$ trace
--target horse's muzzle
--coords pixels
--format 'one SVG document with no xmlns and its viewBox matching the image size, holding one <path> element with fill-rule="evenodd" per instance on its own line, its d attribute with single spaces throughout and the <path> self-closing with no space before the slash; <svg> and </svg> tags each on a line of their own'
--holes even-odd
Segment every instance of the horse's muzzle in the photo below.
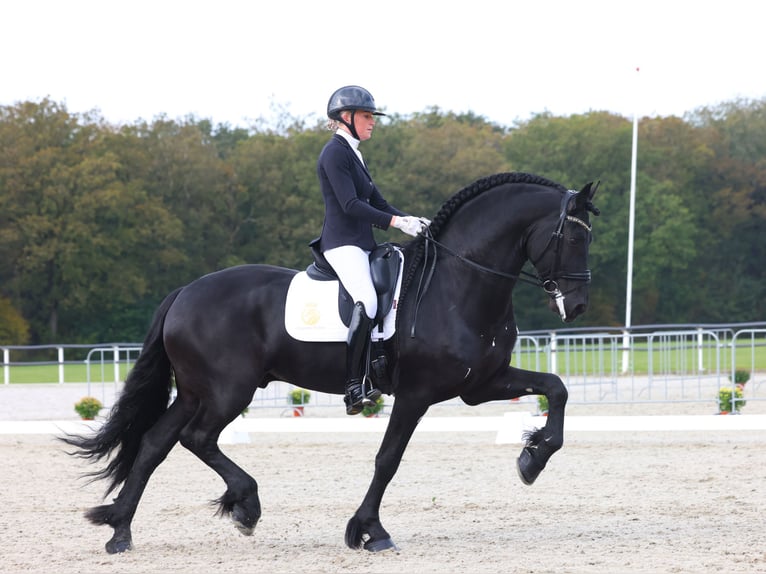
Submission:
<svg viewBox="0 0 766 574">
<path fill-rule="evenodd" d="M 568 323 L 573 321 L 578 317 L 586 312 L 587 308 L 587 302 L 581 302 L 572 304 L 572 302 L 576 297 L 568 295 L 562 295 L 559 297 L 551 296 L 548 302 L 548 306 L 551 311 L 557 314 L 561 317 L 562 321 Z"/>
</svg>

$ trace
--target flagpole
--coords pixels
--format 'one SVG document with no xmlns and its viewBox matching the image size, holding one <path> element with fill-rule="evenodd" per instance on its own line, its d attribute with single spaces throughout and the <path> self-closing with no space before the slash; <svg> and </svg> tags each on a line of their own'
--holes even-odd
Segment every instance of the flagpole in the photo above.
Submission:
<svg viewBox="0 0 766 574">
<path fill-rule="evenodd" d="M 630 329 L 631 325 L 632 301 L 633 258 L 635 223 L 635 203 L 636 187 L 637 153 L 638 115 L 635 103 L 634 106 L 632 141 L 631 172 L 629 213 L 628 246 L 627 277 L 625 315 L 625 328 L 623 336 L 623 345 L 622 372 L 626 373 L 629 369 Z M 635 72 L 639 72 L 638 66 Z"/>
</svg>

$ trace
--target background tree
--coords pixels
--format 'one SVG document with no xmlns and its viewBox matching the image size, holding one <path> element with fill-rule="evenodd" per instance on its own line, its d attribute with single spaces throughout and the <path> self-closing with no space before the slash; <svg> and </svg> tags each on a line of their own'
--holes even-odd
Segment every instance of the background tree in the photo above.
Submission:
<svg viewBox="0 0 766 574">
<path fill-rule="evenodd" d="M 710 150 L 710 161 L 705 172 L 707 186 L 704 190 L 711 208 L 700 223 L 706 241 L 701 250 L 704 256 L 698 263 L 701 273 L 696 306 L 693 301 L 688 302 L 694 314 L 708 313 L 711 321 L 746 321 L 766 316 L 766 247 L 763 239 L 766 235 L 766 99 L 758 101 L 739 100 L 711 108 L 702 108 L 688 118 L 695 126 L 699 126 L 700 138 Z M 699 309 L 707 304 L 711 308 Z"/>
<path fill-rule="evenodd" d="M 2 153 L 12 155 L 17 161 L 3 161 L 1 204 L 3 222 L 0 248 L 4 265 L 4 287 L 24 314 L 38 342 L 62 340 L 77 341 L 100 335 L 101 325 L 108 324 L 110 309 L 133 304 L 146 289 L 147 277 L 137 269 L 149 249 L 161 261 L 167 255 L 162 248 L 166 236 L 178 230 L 168 220 L 161 202 L 148 196 L 141 187 L 119 179 L 120 160 L 102 146 L 108 129 L 90 116 L 72 116 L 61 106 L 45 100 L 39 104 L 24 104 L 3 111 L 4 133 L 9 126 L 15 129 Z"/>
<path fill-rule="evenodd" d="M 311 261 L 307 243 L 320 233 L 324 208 L 316 176 L 316 158 L 330 135 L 321 123 L 311 125 L 282 111 L 274 122 L 259 121 L 248 127 L 217 125 L 210 119 L 164 117 L 118 126 L 109 125 L 96 113 L 70 114 L 64 105 L 45 99 L 0 108 L 0 340 L 43 342 L 140 341 L 156 305 L 169 291 L 202 275 L 238 263 L 267 263 L 301 269 Z M 766 244 L 766 100 L 729 102 L 679 117 L 640 118 L 632 323 L 695 323 L 763 320 L 766 313 Z M 501 171 L 528 171 L 577 189 L 589 181 L 601 181 L 597 203 L 603 214 L 595 223 L 590 265 L 593 271 L 590 310 L 577 325 L 622 325 L 625 300 L 632 121 L 604 111 L 558 118 L 546 112 L 504 128 L 472 113 L 458 114 L 433 108 L 409 116 L 393 115 L 377 124 L 376 135 L 362 149 L 377 185 L 394 205 L 410 213 L 432 217 L 449 197 L 478 178 Z M 515 291 L 516 315 L 522 330 L 561 328 L 560 320 L 544 307 L 546 296 L 540 289 L 520 284 Z M 376 232 L 379 240 L 406 241 L 398 231 Z"/>
<path fill-rule="evenodd" d="M 0 296 L 0 344 L 5 345 L 25 345 L 29 339 L 29 325 L 19 311 L 13 307 L 11 301 L 6 297 Z"/>
</svg>

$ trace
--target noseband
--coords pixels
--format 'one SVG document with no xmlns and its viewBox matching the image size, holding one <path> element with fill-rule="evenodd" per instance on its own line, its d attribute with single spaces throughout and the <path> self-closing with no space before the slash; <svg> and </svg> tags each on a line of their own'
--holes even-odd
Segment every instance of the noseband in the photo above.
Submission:
<svg viewBox="0 0 766 574">
<path fill-rule="evenodd" d="M 428 227 L 420 234 L 424 239 L 424 258 L 425 262 L 418 287 L 410 337 L 414 337 L 417 312 L 421 301 L 430 284 L 436 264 L 437 247 L 475 269 L 507 279 L 520 281 L 540 287 L 554 300 L 562 320 L 566 320 L 566 313 L 564 305 L 565 293 L 560 290 L 558 281 L 562 279 L 590 283 L 591 279 L 591 271 L 587 269 L 581 272 L 560 272 L 561 248 L 564 224 L 568 221 L 581 226 L 590 233 L 593 228 L 583 220 L 567 214 L 569 204 L 578 192 L 574 190 L 568 190 L 562 199 L 558 223 L 538 261 L 539 261 L 551 247 L 554 251 L 554 262 L 550 272 L 544 278 L 537 274 L 533 274 L 522 271 L 518 274 L 512 274 L 490 268 L 473 261 L 457 253 L 442 243 L 433 238 Z M 429 244 L 433 244 L 434 248 L 431 264 L 427 265 L 429 257 Z M 426 267 L 430 268 L 426 278 Z M 533 265 L 537 262 L 532 261 Z"/>
</svg>

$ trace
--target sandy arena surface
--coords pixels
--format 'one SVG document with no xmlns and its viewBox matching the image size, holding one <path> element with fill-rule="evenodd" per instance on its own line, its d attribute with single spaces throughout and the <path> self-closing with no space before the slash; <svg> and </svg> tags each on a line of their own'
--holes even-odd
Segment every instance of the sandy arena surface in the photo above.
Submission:
<svg viewBox="0 0 766 574">
<path fill-rule="evenodd" d="M 376 554 L 348 549 L 343 542 L 345 526 L 367 489 L 381 435 L 377 433 L 252 433 L 250 444 L 230 444 L 222 449 L 257 479 L 264 514 L 252 537 L 242 536 L 229 521 L 217 518 L 209 501 L 224 493 L 221 479 L 182 447 L 176 447 L 151 478 L 133 523 L 134 551 L 110 556 L 103 549 L 113 530 L 92 525 L 83 518 L 84 510 L 100 503 L 104 484 L 86 484 L 78 477 L 89 465 L 66 455 L 52 436 L 43 434 L 0 434 L 0 568 L 1 572 L 104 573 L 180 572 L 189 573 L 351 573 L 619 573 L 636 572 L 657 573 L 766 572 L 766 431 L 567 432 L 565 447 L 554 456 L 533 487 L 522 485 L 514 468 L 520 445 L 495 444 L 495 432 L 417 432 L 383 501 L 381 519 L 400 549 Z M 22 417 L 23 407 L 13 408 L 9 401 L 16 394 L 0 391 L 0 420 Z"/>
</svg>

